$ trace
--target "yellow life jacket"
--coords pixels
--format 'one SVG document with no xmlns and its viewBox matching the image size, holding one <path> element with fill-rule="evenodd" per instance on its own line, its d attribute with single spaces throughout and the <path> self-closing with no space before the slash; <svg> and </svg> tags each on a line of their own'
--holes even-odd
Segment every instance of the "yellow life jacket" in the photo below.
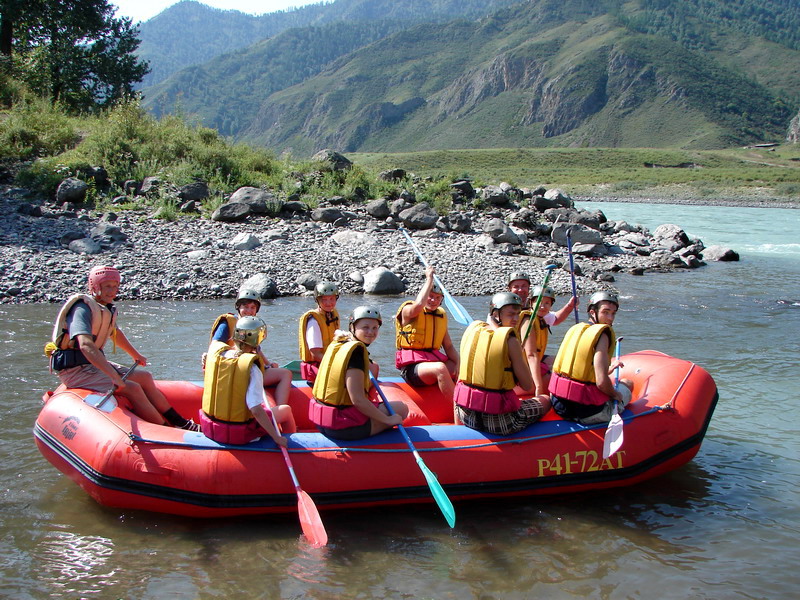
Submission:
<svg viewBox="0 0 800 600">
<path fill-rule="evenodd" d="M 364 371 L 363 384 L 366 395 L 368 394 L 371 386 L 369 374 L 369 355 L 366 345 L 358 341 L 333 341 L 327 348 L 322 361 L 311 393 L 315 399 L 332 406 L 352 406 L 353 404 L 345 385 L 347 366 L 353 353 L 358 351 L 363 353 Z"/>
<path fill-rule="evenodd" d="M 213 341 L 210 345 L 206 361 L 202 409 L 207 415 L 215 419 L 231 423 L 245 423 L 253 418 L 251 413 L 246 403 L 246 394 L 250 379 L 250 368 L 254 363 L 263 370 L 258 355 L 254 353 L 243 353 L 234 358 L 228 358 L 221 356 L 231 348 L 225 342 Z"/>
<path fill-rule="evenodd" d="M 543 359 L 549 338 L 550 329 L 542 317 L 536 317 L 531 325 L 531 331 L 528 337 L 532 336 L 535 341 L 538 355 L 540 361 Z M 528 328 L 528 322 L 522 323 L 522 318 L 520 318 L 518 334 L 521 340 Z M 529 319 L 532 313 L 529 311 L 524 311 L 521 314 L 527 313 Z"/>
<path fill-rule="evenodd" d="M 334 333 L 339 327 L 340 321 L 338 312 L 336 309 L 331 313 L 320 314 L 317 310 L 309 310 L 300 317 L 298 335 L 300 359 L 304 362 L 316 362 L 307 344 L 306 336 L 307 318 L 314 318 L 317 322 L 320 328 L 322 334 L 323 352 L 332 341 Z"/>
<path fill-rule="evenodd" d="M 579 323 L 571 327 L 565 335 L 555 359 L 552 372 L 578 382 L 596 384 L 596 380 L 593 361 L 596 346 L 601 336 L 607 332 L 610 336 L 609 351 L 614 347 L 616 338 L 612 326 L 600 324 Z"/>
<path fill-rule="evenodd" d="M 437 350 L 441 348 L 447 331 L 448 324 L 446 312 L 440 306 L 432 312 L 424 308 L 415 318 L 405 325 L 401 325 L 401 313 L 406 306 L 414 302 L 406 300 L 400 307 L 395 317 L 396 339 L 396 349 Z"/>
<path fill-rule="evenodd" d="M 238 318 L 234 313 L 226 313 L 217 317 L 212 326 L 209 339 L 209 345 L 214 342 L 213 336 L 216 330 L 221 324 L 223 322 L 227 322 L 229 334 L 229 338 L 226 342 L 229 348 L 233 348 L 233 342 L 232 338 Z"/>
<path fill-rule="evenodd" d="M 515 385 L 515 379 L 507 346 L 508 338 L 516 333 L 513 327 L 501 327 L 495 330 L 491 329 L 486 322 L 474 321 L 466 330 L 463 336 L 460 347 L 461 358 L 459 370 L 459 380 L 471 386 L 493 391 L 505 391 L 513 389 Z"/>
<path fill-rule="evenodd" d="M 98 349 L 102 349 L 107 340 L 111 337 L 116 350 L 116 323 L 117 317 L 116 310 L 112 310 L 96 301 L 93 297 L 85 294 L 75 294 L 68 299 L 60 310 L 56 319 L 52 335 L 52 342 L 58 350 L 76 349 L 73 342 L 69 337 L 66 322 L 69 311 L 79 301 L 83 301 L 90 308 L 92 316 L 92 335 Z"/>
</svg>

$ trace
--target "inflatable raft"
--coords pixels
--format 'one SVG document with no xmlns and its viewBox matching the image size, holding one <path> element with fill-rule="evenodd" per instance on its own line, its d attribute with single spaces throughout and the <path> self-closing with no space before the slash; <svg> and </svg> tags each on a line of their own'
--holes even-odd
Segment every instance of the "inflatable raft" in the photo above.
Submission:
<svg viewBox="0 0 800 600">
<path fill-rule="evenodd" d="M 692 459 L 699 449 L 718 398 L 715 382 L 702 367 L 653 351 L 644 351 L 623 356 L 622 376 L 634 381 L 633 401 L 624 412 L 624 443 L 620 451 L 604 461 L 602 453 L 605 425 L 586 427 L 562 420 L 551 411 L 543 420 L 510 437 L 498 437 L 453 424 L 452 406 L 432 387 L 414 389 L 395 377 L 380 381 L 389 400 L 404 400 L 412 408 L 405 428 L 421 456 L 453 502 L 487 497 L 569 493 L 631 485 L 675 469 Z M 60 388 L 45 394 L 44 405 L 34 427 L 35 440 L 42 454 L 100 504 L 121 509 L 137 509 L 197 517 L 217 517 L 297 511 L 297 497 L 281 453 L 269 437 L 243 446 L 222 446 L 200 434 L 144 422 L 121 405 L 106 413 L 83 401 L 92 391 Z M 395 429 L 359 442 L 334 442 L 315 431 L 306 416 L 311 389 L 303 382 L 294 382 L 290 400 L 300 431 L 290 436 L 289 452 L 301 485 L 320 509 L 432 501 L 431 492 L 402 435 Z M 195 415 L 201 403 L 202 385 L 181 381 L 161 381 L 157 384 L 183 415 Z"/>
</svg>

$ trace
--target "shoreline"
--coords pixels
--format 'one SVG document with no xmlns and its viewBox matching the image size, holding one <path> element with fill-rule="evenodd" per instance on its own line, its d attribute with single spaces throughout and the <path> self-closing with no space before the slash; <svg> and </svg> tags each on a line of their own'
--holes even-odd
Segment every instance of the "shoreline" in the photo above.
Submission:
<svg viewBox="0 0 800 600">
<path fill-rule="evenodd" d="M 175 221 L 156 220 L 144 209 L 101 214 L 86 210 L 62 210 L 46 204 L 44 216 L 31 216 L 17 210 L 23 203 L 12 194 L 0 192 L 0 304 L 60 303 L 72 293 L 83 292 L 89 268 L 98 264 L 115 264 L 124 274 L 120 300 L 208 300 L 232 297 L 247 278 L 260 273 L 272 282 L 273 297 L 307 295 L 309 279 L 336 281 L 343 294 L 364 294 L 363 276 L 380 266 L 394 273 L 405 287 L 404 295 L 414 295 L 424 281 L 424 268 L 396 226 L 370 217 L 363 206 L 349 206 L 345 223 L 334 224 L 312 221 L 308 214 L 281 218 L 253 215 L 243 222 L 227 223 L 187 215 Z M 555 270 L 549 284 L 559 295 L 572 293 L 566 247 L 556 245 L 541 228 L 553 225 L 539 215 L 541 226 L 524 232 L 522 244 L 496 243 L 483 231 L 488 221 L 499 216 L 510 222 L 514 211 L 466 211 L 473 223 L 468 233 L 445 232 L 434 229 L 416 231 L 414 238 L 453 296 L 486 296 L 505 288 L 508 274 L 515 271 L 527 272 L 534 283 L 543 280 L 544 265 L 554 261 L 561 267 Z M 622 251 L 617 245 L 627 233 L 603 233 L 604 244 L 617 250 L 599 257 L 575 254 L 576 278 L 581 296 L 602 289 L 614 289 L 615 273 L 665 272 L 691 267 L 668 259 L 675 256 L 654 246 Z M 81 255 L 67 248 L 70 241 L 97 235 L 97 229 L 104 229 L 101 253 Z M 252 238 L 252 247 L 238 250 L 232 242 L 237 235 Z M 612 199 L 575 197 L 578 202 L 606 202 Z M 630 202 L 647 203 L 641 199 L 628 198 Z"/>
</svg>

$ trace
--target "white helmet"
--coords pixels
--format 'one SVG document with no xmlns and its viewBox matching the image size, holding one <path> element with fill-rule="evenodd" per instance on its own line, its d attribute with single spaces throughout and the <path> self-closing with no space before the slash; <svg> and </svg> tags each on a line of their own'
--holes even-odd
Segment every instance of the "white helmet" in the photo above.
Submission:
<svg viewBox="0 0 800 600">
<path fill-rule="evenodd" d="M 382 324 L 382 320 L 380 312 L 378 308 L 367 306 L 361 306 L 354 308 L 350 316 L 350 324 L 354 325 L 359 319 L 370 318 L 378 320 L 380 326 Z"/>
</svg>

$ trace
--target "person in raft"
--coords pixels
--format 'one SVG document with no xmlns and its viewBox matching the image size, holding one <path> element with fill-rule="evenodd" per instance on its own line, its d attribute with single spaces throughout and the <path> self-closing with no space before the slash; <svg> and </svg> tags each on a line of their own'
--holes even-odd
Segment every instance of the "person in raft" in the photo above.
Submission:
<svg viewBox="0 0 800 600">
<path fill-rule="evenodd" d="M 507 290 L 512 293 L 516 294 L 521 298 L 523 310 L 530 309 L 532 305 L 529 295 L 531 286 L 531 280 L 529 275 L 524 272 L 513 272 L 508 276 Z"/>
<path fill-rule="evenodd" d="M 554 409 L 563 418 L 587 425 L 608 422 L 614 414 L 615 408 L 614 399 L 618 402 L 620 411 L 631 401 L 633 383 L 629 380 L 622 378 L 616 388 L 610 376 L 619 363 L 611 358 L 615 348 L 616 338 L 612 327 L 619 305 L 618 296 L 602 290 L 591 296 L 588 308 L 589 322 L 574 325 L 567 332 L 556 356 L 549 385 Z"/>
<path fill-rule="evenodd" d="M 461 360 L 458 381 L 456 385 L 454 397 L 458 419 L 467 427 L 497 435 L 507 435 L 515 433 L 542 418 L 550 408 L 549 398 L 545 395 L 521 400 L 514 391 L 515 385 L 527 391 L 533 388 L 533 381 L 517 335 L 518 321 L 523 302 L 518 295 L 510 292 L 499 292 L 491 298 L 489 322 L 474 321 L 465 331 L 460 346 Z"/>
<path fill-rule="evenodd" d="M 124 382 L 122 377 L 129 369 L 106 359 L 103 348 L 107 340 L 111 338 L 115 351 L 117 345 L 134 359 L 137 365 L 147 365 L 147 359 L 137 351 L 117 324 L 118 311 L 113 303 L 118 294 L 121 281 L 119 270 L 112 266 L 101 265 L 91 268 L 88 277 L 88 287 L 90 294 L 76 294 L 70 297 L 62 307 L 57 317 L 51 342 L 46 345 L 45 352 L 50 358 L 51 369 L 56 372 L 61 382 L 68 388 L 80 388 L 103 392 L 113 388 L 117 394 L 130 402 L 133 410 L 141 419 L 158 424 L 165 424 L 198 432 L 199 426 L 176 411 L 157 387 L 151 374 L 141 369 L 134 370 Z"/>
<path fill-rule="evenodd" d="M 441 289 L 434 279 L 434 268 L 429 266 L 426 270 L 426 279 L 415 300 L 403 302 L 395 316 L 396 340 L 396 352 L 395 365 L 405 380 L 412 386 L 423 386 L 437 384 L 442 394 L 448 401 L 452 401 L 459 360 L 459 356 L 449 336 L 447 315 L 441 305 L 444 297 Z"/>
<path fill-rule="evenodd" d="M 531 309 L 522 311 L 518 331 L 523 342 L 523 347 L 533 379 L 536 395 L 547 394 L 549 380 L 553 362 L 553 356 L 545 354 L 546 348 L 551 331 L 549 327 L 561 324 L 573 310 L 577 303 L 577 299 L 573 297 L 560 309 L 554 313 L 550 311 L 556 299 L 555 291 L 549 287 L 535 286 L 531 295 Z M 539 296 L 542 296 L 537 313 L 538 317 L 531 324 L 531 316 L 532 310 L 538 300 Z"/>
<path fill-rule="evenodd" d="M 335 332 L 340 326 L 339 314 L 336 308 L 336 304 L 339 297 L 339 289 L 335 283 L 324 281 L 318 283 L 314 289 L 314 296 L 317 307 L 305 313 L 300 317 L 298 335 L 301 362 L 300 369 L 301 376 L 311 385 L 315 381 L 317 373 L 325 351 L 332 340 Z"/>
<path fill-rule="evenodd" d="M 226 313 L 218 316 L 211 328 L 210 342 L 219 341 L 227 344 L 230 349 L 234 347 L 233 333 L 238 319 L 247 316 L 256 316 L 261 307 L 260 296 L 256 291 L 244 287 L 239 290 L 235 304 L 236 314 Z M 279 367 L 278 363 L 270 362 L 264 354 L 259 345 L 256 350 L 259 355 L 260 361 L 264 369 L 263 377 L 264 387 L 274 388 L 274 400 L 277 405 L 287 405 L 291 387 L 292 375 L 291 370 Z M 205 369 L 206 355 L 203 355 L 203 364 Z"/>
<path fill-rule="evenodd" d="M 332 342 L 325 351 L 312 391 L 313 398 L 309 405 L 309 418 L 325 436 L 333 439 L 346 440 L 363 439 L 400 424 L 408 415 L 408 408 L 403 402 L 391 401 L 394 416 L 378 401 L 376 391 L 370 379 L 370 360 L 368 347 L 377 338 L 382 321 L 380 313 L 376 308 L 361 306 L 354 309 L 350 317 L 350 332 L 337 331 Z"/>
<path fill-rule="evenodd" d="M 273 414 L 277 423 L 282 424 L 286 433 L 293 433 L 296 429 L 291 409 L 287 404 L 269 408 L 264 388 L 264 366 L 258 349 L 266 336 L 266 323 L 256 316 L 245 316 L 238 319 L 234 326 L 232 338 L 233 348 L 226 342 L 215 340 L 211 342 L 207 355 L 202 403 L 202 408 L 199 412 L 199 421 L 204 435 L 217 442 L 229 444 L 245 444 L 268 434 L 276 444 L 286 447 L 288 442 L 275 427 L 269 412 Z"/>
</svg>

